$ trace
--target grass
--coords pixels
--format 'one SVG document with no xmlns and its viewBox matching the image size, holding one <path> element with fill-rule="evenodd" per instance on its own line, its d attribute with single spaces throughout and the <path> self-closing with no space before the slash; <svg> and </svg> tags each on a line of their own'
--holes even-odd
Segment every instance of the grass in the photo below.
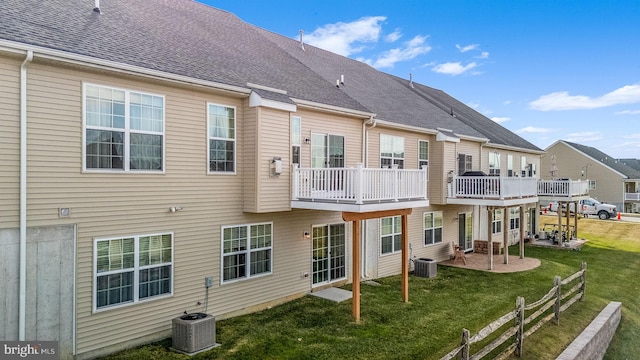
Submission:
<svg viewBox="0 0 640 360">
<path fill-rule="evenodd" d="M 439 266 L 437 278 L 432 279 L 409 277 L 409 303 L 401 303 L 400 276 L 393 276 L 377 280 L 379 286 L 361 285 L 361 323 L 355 324 L 351 318 L 351 305 L 349 301 L 339 304 L 309 296 L 260 312 L 217 322 L 217 339 L 222 345 L 210 351 L 196 355 L 193 359 L 386 359 L 439 358 L 459 344 L 462 328 L 470 329 L 472 334 L 513 308 L 517 296 L 524 296 L 527 301 L 535 301 L 550 289 L 555 275 L 565 277 L 579 270 L 581 261 L 588 262 L 586 300 L 574 305 L 562 315 L 559 325 L 548 324 L 525 341 L 523 359 L 554 359 L 588 324 L 609 301 L 622 301 L 622 321 L 604 359 L 628 359 L 636 357 L 640 352 L 640 300 L 638 296 L 640 263 L 640 239 L 633 236 L 640 233 L 640 225 L 580 218 L 580 236 L 589 240 L 580 252 L 545 248 L 526 247 L 526 256 L 541 259 L 541 267 L 527 272 L 502 274 Z M 189 357 L 169 351 L 170 339 L 111 355 L 105 359 L 189 359 Z M 542 223 L 555 221 L 554 217 L 543 217 Z"/>
</svg>

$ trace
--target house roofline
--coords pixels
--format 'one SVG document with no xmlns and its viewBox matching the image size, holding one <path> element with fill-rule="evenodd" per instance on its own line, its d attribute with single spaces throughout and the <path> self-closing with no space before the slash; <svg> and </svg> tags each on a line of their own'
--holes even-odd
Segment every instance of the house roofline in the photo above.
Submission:
<svg viewBox="0 0 640 360">
<path fill-rule="evenodd" d="M 585 153 L 579 149 L 573 146 L 569 143 L 563 140 L 558 140 L 544 150 L 546 151 L 550 148 L 558 143 L 562 143 L 568 147 L 578 152 L 587 158 L 593 161 L 594 162 L 598 163 L 608 169 L 617 174 L 623 179 L 627 179 L 630 178 L 626 175 L 616 170 L 608 165 L 597 159 Z"/>
<path fill-rule="evenodd" d="M 367 112 L 346 108 L 337 106 L 320 103 L 308 100 L 305 100 L 291 97 L 290 99 L 299 107 L 304 108 L 320 110 L 325 111 L 359 117 L 368 119 L 372 117 L 376 117 L 374 113 Z"/>
<path fill-rule="evenodd" d="M 108 60 L 99 59 L 94 57 L 83 55 L 17 42 L 0 39 L 0 52 L 5 52 L 19 54 L 25 54 L 29 51 L 33 51 L 34 55 L 34 59 L 37 58 L 62 62 L 70 64 L 134 75 L 143 76 L 156 79 L 206 87 L 232 93 L 238 95 L 247 96 L 251 93 L 251 89 L 217 82 L 204 80 L 170 73 Z"/>
<path fill-rule="evenodd" d="M 523 152 L 540 155 L 545 153 L 545 151 L 543 150 L 536 150 L 517 147 L 513 146 L 498 144 L 487 142 L 487 143 L 483 145 L 486 147 L 497 148 L 505 150 L 509 150 Z"/>
</svg>

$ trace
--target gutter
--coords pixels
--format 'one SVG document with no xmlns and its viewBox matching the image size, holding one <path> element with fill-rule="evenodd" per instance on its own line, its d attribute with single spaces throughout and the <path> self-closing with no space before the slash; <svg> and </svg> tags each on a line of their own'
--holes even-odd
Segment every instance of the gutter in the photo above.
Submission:
<svg viewBox="0 0 640 360">
<path fill-rule="evenodd" d="M 33 59 L 33 51 L 28 50 L 25 59 L 22 63 L 20 69 L 20 191 L 20 226 L 19 233 L 20 233 L 19 246 L 19 341 L 25 341 L 26 323 L 26 282 L 27 258 L 26 254 L 27 244 L 27 238 L 26 234 L 27 228 L 27 67 Z"/>
</svg>

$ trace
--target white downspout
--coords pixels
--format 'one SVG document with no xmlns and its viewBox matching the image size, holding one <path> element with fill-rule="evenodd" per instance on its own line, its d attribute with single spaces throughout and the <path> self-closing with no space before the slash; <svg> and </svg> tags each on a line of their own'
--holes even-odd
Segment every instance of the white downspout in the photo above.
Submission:
<svg viewBox="0 0 640 360">
<path fill-rule="evenodd" d="M 20 68 L 20 218 L 19 231 L 20 233 L 19 246 L 19 341 L 25 341 L 26 325 L 26 287 L 27 281 L 26 277 L 27 261 L 26 251 L 27 247 L 27 238 L 26 234 L 27 228 L 27 71 L 27 67 L 33 58 L 33 51 L 29 50 Z"/>
<path fill-rule="evenodd" d="M 376 126 L 376 122 L 372 115 L 368 120 L 363 122 L 362 129 L 362 154 L 361 158 L 364 166 L 366 169 L 368 162 L 368 131 Z M 365 219 L 361 222 L 361 226 L 362 254 L 361 252 L 362 265 L 361 274 L 363 274 L 364 278 L 369 278 L 367 262 L 367 243 L 366 238 L 367 230 L 366 225 L 367 223 Z M 366 126 L 368 125 L 372 125 L 368 128 Z"/>
</svg>

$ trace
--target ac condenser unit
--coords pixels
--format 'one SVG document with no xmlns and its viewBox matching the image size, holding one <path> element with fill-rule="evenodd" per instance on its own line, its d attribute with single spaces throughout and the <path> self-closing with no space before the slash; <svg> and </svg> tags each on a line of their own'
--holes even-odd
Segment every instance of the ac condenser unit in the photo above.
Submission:
<svg viewBox="0 0 640 360">
<path fill-rule="evenodd" d="M 416 276 L 423 277 L 431 278 L 437 276 L 437 264 L 435 260 L 427 258 L 419 258 L 414 261 L 415 266 L 414 273 Z"/>
<path fill-rule="evenodd" d="M 215 317 L 204 313 L 190 313 L 173 319 L 172 324 L 172 348 L 180 352 L 191 354 L 216 346 L 216 336 Z"/>
</svg>

